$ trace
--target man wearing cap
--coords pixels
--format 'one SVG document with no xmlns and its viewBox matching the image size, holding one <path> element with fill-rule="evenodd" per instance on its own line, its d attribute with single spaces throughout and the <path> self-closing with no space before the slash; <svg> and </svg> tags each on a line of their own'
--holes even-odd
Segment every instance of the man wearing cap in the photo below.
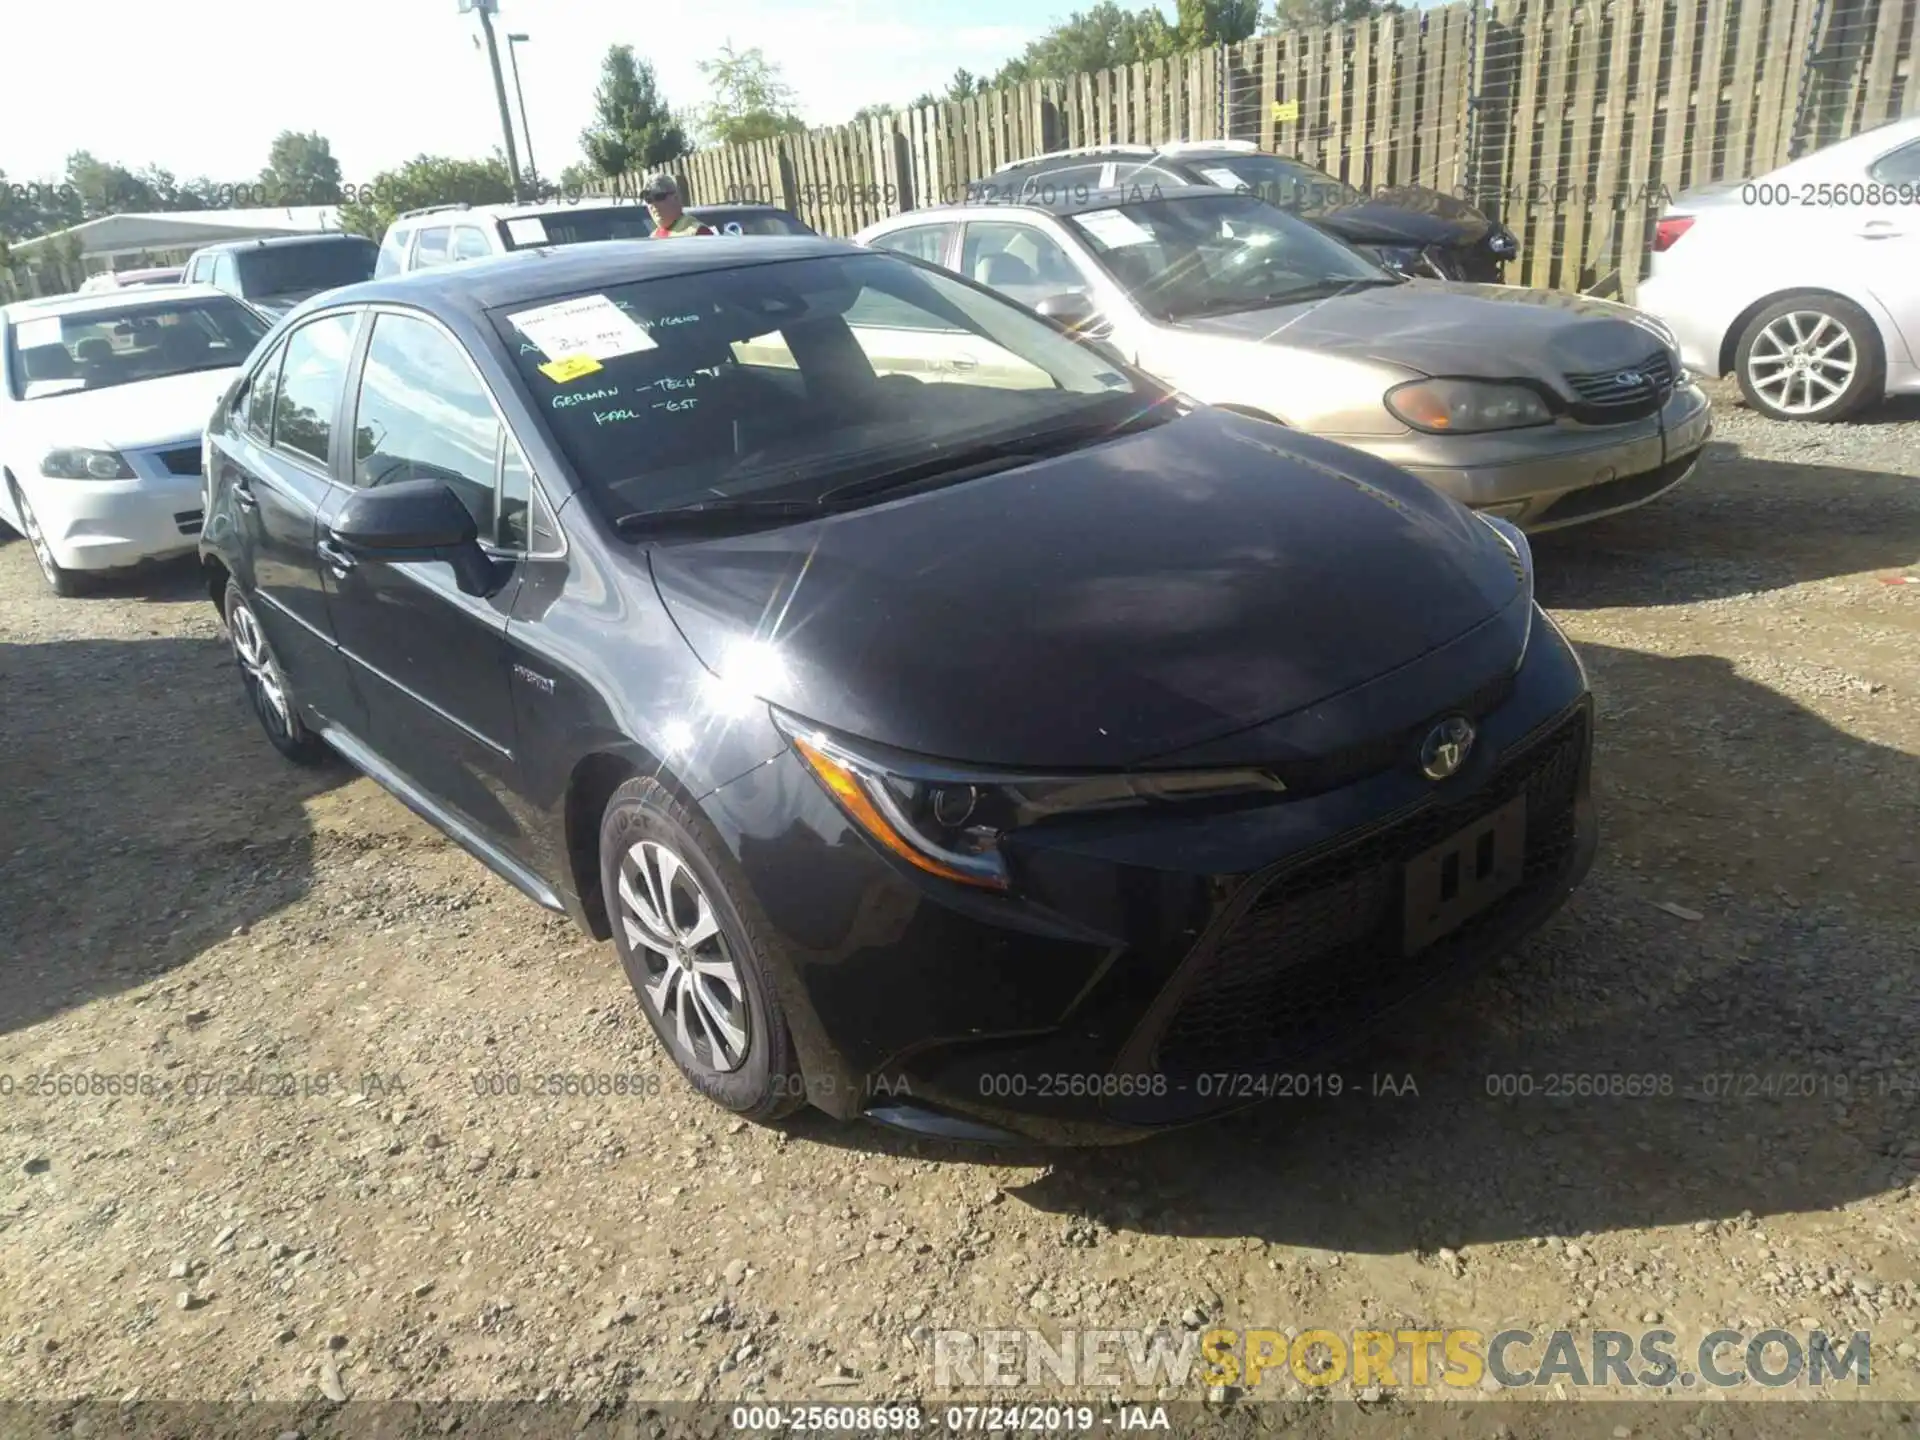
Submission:
<svg viewBox="0 0 1920 1440">
<path fill-rule="evenodd" d="M 678 186 L 673 176 L 666 172 L 658 172 L 649 178 L 641 192 L 641 198 L 649 204 L 658 223 L 652 238 L 672 238 L 684 236 L 713 235 L 717 232 L 685 212 Z"/>
</svg>

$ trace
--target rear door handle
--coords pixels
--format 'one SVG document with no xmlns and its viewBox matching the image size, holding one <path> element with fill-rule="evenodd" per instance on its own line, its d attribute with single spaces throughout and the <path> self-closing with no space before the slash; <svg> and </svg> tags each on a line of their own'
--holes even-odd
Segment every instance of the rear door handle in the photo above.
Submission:
<svg viewBox="0 0 1920 1440">
<path fill-rule="evenodd" d="M 357 562 L 352 555 L 330 538 L 323 538 L 316 544 L 316 551 L 336 577 L 343 578 L 356 567 Z"/>
<path fill-rule="evenodd" d="M 1892 222 L 1883 220 L 1868 221 L 1859 233 L 1862 238 L 1873 240 L 1891 238 L 1899 238 L 1904 232 L 1894 228 Z"/>
<path fill-rule="evenodd" d="M 259 501 L 245 482 L 236 482 L 232 491 L 235 502 L 243 509 L 250 511 L 256 511 L 259 507 Z"/>
</svg>

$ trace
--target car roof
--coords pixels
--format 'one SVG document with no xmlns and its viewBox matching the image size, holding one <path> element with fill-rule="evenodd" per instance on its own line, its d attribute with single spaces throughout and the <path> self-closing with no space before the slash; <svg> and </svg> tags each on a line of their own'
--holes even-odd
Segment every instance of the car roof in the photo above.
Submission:
<svg viewBox="0 0 1920 1440">
<path fill-rule="evenodd" d="M 411 227 L 426 224 L 455 223 L 460 218 L 498 220 L 562 214 L 581 209 L 594 210 L 609 208 L 645 208 L 644 203 L 630 196 L 582 196 L 544 201 L 506 202 L 471 205 L 459 203 L 429 207 L 404 213 L 395 219 L 394 225 Z"/>
<path fill-rule="evenodd" d="M 827 255 L 864 255 L 872 253 L 847 241 L 815 236 L 742 236 L 709 246 L 696 241 L 616 240 L 519 249 L 506 254 L 362 282 L 330 291 L 309 304 L 314 309 L 389 301 L 432 311 L 454 311 L 476 317 L 498 308 L 540 300 L 551 296 L 670 276 L 742 268 Z"/>
<path fill-rule="evenodd" d="M 1121 184 L 1115 187 L 1052 195 L 1042 192 L 1012 200 L 985 205 L 960 202 L 922 208 L 906 212 L 882 222 L 889 231 L 899 223 L 925 220 L 933 215 L 946 220 L 963 214 L 984 217 L 1011 211 L 1026 211 L 1063 218 L 1098 210 L 1145 201 L 1196 198 L 1216 198 L 1234 193 L 1206 184 Z"/>
<path fill-rule="evenodd" d="M 350 241 L 372 244 L 368 237 L 337 231 L 330 232 L 262 237 L 219 242 L 201 247 L 194 252 L 195 256 L 208 253 L 249 251 L 259 249 L 286 248 L 304 246 L 319 243 L 335 243 Z"/>
<path fill-rule="evenodd" d="M 232 297 L 222 290 L 205 284 L 176 285 L 145 285 L 133 290 L 118 288 L 17 301 L 0 308 L 0 314 L 10 321 L 125 309 L 129 306 L 188 299 L 217 299 L 232 302 Z"/>
</svg>

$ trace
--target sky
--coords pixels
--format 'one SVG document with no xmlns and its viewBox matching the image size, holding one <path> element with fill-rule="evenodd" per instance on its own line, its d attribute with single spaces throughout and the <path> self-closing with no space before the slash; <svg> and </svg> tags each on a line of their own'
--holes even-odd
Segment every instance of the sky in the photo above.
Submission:
<svg viewBox="0 0 1920 1440">
<path fill-rule="evenodd" d="M 420 153 L 483 157 L 502 143 L 498 111 L 476 17 L 459 15 L 457 0 L 259 0 L 72 0 L 35 4 L 19 0 L 0 77 L 0 167 L 11 184 L 58 177 L 71 150 L 134 168 L 156 164 L 177 176 L 234 185 L 256 180 L 273 137 L 282 130 L 317 131 L 329 139 L 346 183 L 362 183 Z M 941 91 L 956 67 L 989 72 L 1086 0 L 500 0 L 496 23 L 506 68 L 506 32 L 525 32 L 530 40 L 517 47 L 535 160 L 551 176 L 579 157 L 578 134 L 588 122 L 600 62 L 609 44 L 628 43 L 653 64 L 669 104 L 692 109 L 709 94 L 696 65 L 727 44 L 758 48 L 780 67 L 810 125 L 840 123 L 867 102 L 905 102 L 923 90 Z"/>
</svg>

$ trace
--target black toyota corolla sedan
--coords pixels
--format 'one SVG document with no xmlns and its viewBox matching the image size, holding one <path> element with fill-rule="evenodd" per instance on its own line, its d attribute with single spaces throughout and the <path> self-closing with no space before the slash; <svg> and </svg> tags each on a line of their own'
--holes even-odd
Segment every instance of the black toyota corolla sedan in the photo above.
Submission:
<svg viewBox="0 0 1920 1440">
<path fill-rule="evenodd" d="M 336 750 L 534 899 L 610 940 L 660 1041 L 696 1087 L 731 1111 L 768 1121 L 804 1103 L 938 1135 L 1086 1142 L 1125 1138 L 1248 1103 L 1284 1074 L 1343 1050 L 1379 1011 L 1508 946 L 1558 907 L 1591 861 L 1590 699 L 1580 662 L 1535 602 L 1528 542 L 1363 453 L 1192 403 L 984 288 L 915 262 L 818 238 L 743 238 L 727 244 L 615 242 L 527 252 L 329 292 L 280 321 L 209 423 L 203 563 L 255 707 L 272 743 L 299 762 Z"/>
</svg>

